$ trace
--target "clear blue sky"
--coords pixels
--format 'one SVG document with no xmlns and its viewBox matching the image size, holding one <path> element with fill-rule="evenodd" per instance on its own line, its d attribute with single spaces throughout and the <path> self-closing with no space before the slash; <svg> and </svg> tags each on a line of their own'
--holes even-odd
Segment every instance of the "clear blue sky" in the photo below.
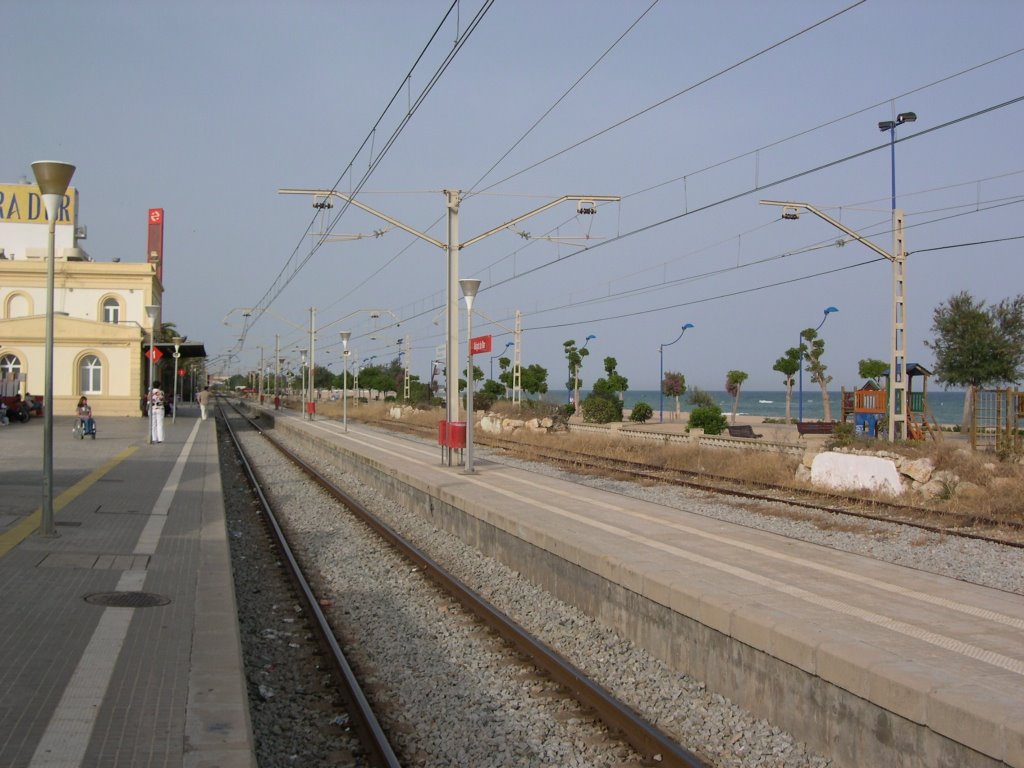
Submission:
<svg viewBox="0 0 1024 768">
<path fill-rule="evenodd" d="M 425 378 L 443 331 L 444 252 L 394 229 L 379 237 L 328 243 L 313 252 L 311 199 L 276 194 L 280 187 L 351 188 L 376 163 L 359 199 L 443 241 L 444 187 L 465 190 L 459 227 L 465 240 L 562 194 L 622 195 L 590 218 L 567 203 L 462 251 L 462 274 L 484 281 L 476 308 L 508 327 L 516 309 L 523 311 L 523 362 L 546 365 L 553 390 L 567 379 L 561 342 L 596 334 L 582 377 L 589 386 L 605 356 L 614 356 L 633 389 L 657 388 L 659 344 L 671 342 L 686 321 L 696 326 L 665 352 L 665 369 L 683 371 L 689 383 L 720 390 L 730 368 L 749 372 L 748 389 L 782 387 L 772 363 L 832 304 L 840 309 L 823 327 L 833 387 L 857 385 L 857 360 L 889 357 L 891 266 L 859 243 L 834 246 L 841 233 L 810 215 L 786 222 L 760 198 L 811 202 L 889 250 L 890 155 L 878 122 L 914 110 L 918 122 L 897 129 L 897 203 L 908 212 L 908 360 L 926 364 L 934 306 L 963 289 L 992 303 L 1023 291 L 1022 240 L 954 248 L 948 246 L 1024 235 L 1024 102 L 968 117 L 1024 95 L 1024 5 L 1013 0 L 901 2 L 870 0 L 802 33 L 853 2 L 659 2 L 617 43 L 650 3 L 495 1 L 383 156 L 381 151 L 484 2 L 466 0 L 425 46 L 449 8 L 449 2 L 57 2 L 5 3 L 0 34 L 4 57 L 2 181 L 29 176 L 34 159 L 74 162 L 86 250 L 97 260 L 144 261 L 148 207 L 166 209 L 164 318 L 215 356 L 236 350 L 232 371 L 253 367 L 278 334 L 290 360 L 303 345 L 311 305 L 317 307 L 319 361 L 339 370 L 337 330 L 350 329 L 358 357 L 393 358 L 395 338 L 411 335 L 414 372 Z M 334 226 L 334 234 L 371 234 L 385 223 L 351 209 Z M 402 320 L 401 328 L 375 328 L 364 308 L 389 309 Z M 271 297 L 270 311 L 243 331 L 242 311 Z M 473 334 L 493 332 L 498 350 L 510 337 L 478 318 Z M 410 70 L 412 74 L 390 111 L 384 110 Z"/>
</svg>

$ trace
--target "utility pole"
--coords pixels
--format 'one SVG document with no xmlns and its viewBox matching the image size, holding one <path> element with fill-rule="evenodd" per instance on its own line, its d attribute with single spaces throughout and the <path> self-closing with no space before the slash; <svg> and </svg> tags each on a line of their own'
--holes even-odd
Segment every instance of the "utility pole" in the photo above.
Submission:
<svg viewBox="0 0 1024 768">
<path fill-rule="evenodd" d="M 904 216 L 901 208 L 892 211 L 894 231 L 894 252 L 890 253 L 868 240 L 860 234 L 807 203 L 802 203 L 762 200 L 760 204 L 784 207 L 782 217 L 786 219 L 798 219 L 800 209 L 810 212 L 869 248 L 892 263 L 892 290 L 890 348 L 890 389 L 888 401 L 888 438 L 890 442 L 907 437 L 907 415 L 908 411 L 905 343 L 906 313 L 905 299 L 906 283 L 906 253 L 904 241 Z"/>
<path fill-rule="evenodd" d="M 311 195 L 315 198 L 337 197 L 446 252 L 447 256 L 446 277 L 446 314 L 447 318 L 446 347 L 446 421 L 459 421 L 458 374 L 458 339 L 459 251 L 531 217 L 567 201 L 577 201 L 579 213 L 595 214 L 597 202 L 619 202 L 620 196 L 564 195 L 465 241 L 460 240 L 458 215 L 461 202 L 461 190 L 445 190 L 447 221 L 447 243 L 442 242 L 362 203 L 353 197 L 334 190 L 292 189 L 278 189 L 279 194 L 296 194 Z"/>
</svg>

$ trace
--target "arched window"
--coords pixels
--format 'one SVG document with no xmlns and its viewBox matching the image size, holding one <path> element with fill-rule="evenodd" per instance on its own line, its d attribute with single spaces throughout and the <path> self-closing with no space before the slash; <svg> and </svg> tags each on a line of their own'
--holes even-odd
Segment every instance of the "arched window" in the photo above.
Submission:
<svg viewBox="0 0 1024 768">
<path fill-rule="evenodd" d="M 102 310 L 103 322 L 113 324 L 118 324 L 120 313 L 120 305 L 117 299 L 113 298 L 108 298 L 103 301 Z"/>
<path fill-rule="evenodd" d="M 14 318 L 27 317 L 31 315 L 33 306 L 31 299 L 27 294 L 20 292 L 16 292 L 8 295 L 5 309 L 7 318 Z"/>
<path fill-rule="evenodd" d="M 102 378 L 102 364 L 98 357 L 91 355 L 87 355 L 80 361 L 79 370 L 80 390 L 82 394 L 97 394 L 101 392 Z"/>
<path fill-rule="evenodd" d="M 19 358 L 12 354 L 5 354 L 0 357 L 0 375 L 3 379 L 16 378 L 21 372 L 21 363 Z"/>
</svg>

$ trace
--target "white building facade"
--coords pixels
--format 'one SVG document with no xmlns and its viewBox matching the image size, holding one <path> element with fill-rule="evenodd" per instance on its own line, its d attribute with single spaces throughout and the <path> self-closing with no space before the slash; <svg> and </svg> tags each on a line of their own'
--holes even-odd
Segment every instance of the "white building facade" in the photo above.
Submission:
<svg viewBox="0 0 1024 768">
<path fill-rule="evenodd" d="M 73 415 L 79 396 L 87 395 L 97 416 L 139 415 L 141 399 L 148 383 L 148 361 L 145 356 L 154 326 L 160 329 L 160 312 L 151 322 L 146 306 L 161 306 L 163 289 L 159 278 L 160 264 L 152 259 L 134 263 L 94 260 L 78 246 L 84 231 L 78 224 L 77 190 L 70 188 L 57 218 L 54 305 L 54 415 Z M 0 394 L 42 395 L 44 387 L 47 256 L 48 227 L 38 188 L 33 184 L 0 184 Z"/>
</svg>

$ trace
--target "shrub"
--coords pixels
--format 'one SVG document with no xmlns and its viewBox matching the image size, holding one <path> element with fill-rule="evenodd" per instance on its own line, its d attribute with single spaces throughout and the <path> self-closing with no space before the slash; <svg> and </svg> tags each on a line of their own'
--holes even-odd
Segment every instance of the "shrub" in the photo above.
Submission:
<svg viewBox="0 0 1024 768">
<path fill-rule="evenodd" d="M 486 411 L 491 409 L 496 399 L 495 395 L 489 392 L 478 392 L 474 394 L 473 401 L 474 411 Z"/>
<path fill-rule="evenodd" d="M 717 407 L 717 404 L 710 393 L 697 387 L 693 387 L 690 392 L 689 398 L 689 402 L 698 408 L 705 407 Z"/>
<path fill-rule="evenodd" d="M 631 412 L 630 419 L 632 422 L 644 423 L 651 418 L 653 414 L 653 410 L 651 406 L 645 402 L 637 402 L 634 406 Z"/>
<path fill-rule="evenodd" d="M 575 405 L 571 402 L 565 404 L 562 408 L 562 410 L 566 418 L 572 417 L 575 413 Z"/>
<path fill-rule="evenodd" d="M 834 448 L 850 447 L 857 441 L 857 437 L 854 423 L 847 422 L 839 422 L 835 424 L 833 434 L 826 442 L 826 448 L 830 450 Z"/>
<path fill-rule="evenodd" d="M 584 421 L 594 423 L 608 423 L 622 420 L 622 405 L 620 401 L 608 399 L 591 393 L 581 404 L 581 409 Z"/>
<path fill-rule="evenodd" d="M 721 409 L 715 403 L 694 408 L 690 414 L 689 421 L 690 428 L 702 428 L 707 435 L 719 435 L 727 426 L 727 419 L 722 413 Z"/>
</svg>

